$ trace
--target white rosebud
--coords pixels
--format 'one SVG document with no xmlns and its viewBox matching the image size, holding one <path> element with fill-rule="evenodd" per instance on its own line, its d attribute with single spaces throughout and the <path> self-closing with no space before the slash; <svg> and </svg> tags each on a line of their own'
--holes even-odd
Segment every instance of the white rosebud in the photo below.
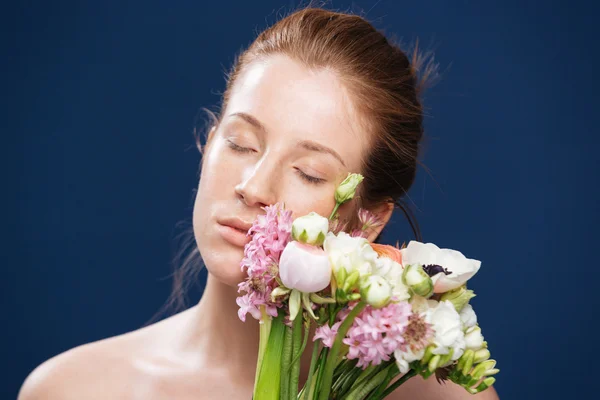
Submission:
<svg viewBox="0 0 600 400">
<path fill-rule="evenodd" d="M 481 333 L 480 327 L 476 325 L 467 329 L 465 332 L 465 344 L 467 349 L 471 349 L 476 351 L 482 348 L 484 344 L 484 339 Z"/>
<path fill-rule="evenodd" d="M 396 299 L 398 301 L 404 301 L 410 298 L 409 288 L 404 283 L 402 279 L 403 271 L 402 265 L 395 261 L 387 257 L 380 256 L 375 263 L 375 267 L 374 274 L 381 276 L 392 286 L 392 294 Z"/>
<path fill-rule="evenodd" d="M 361 283 L 360 290 L 362 300 L 368 304 L 375 308 L 381 308 L 388 304 L 391 297 L 392 290 L 390 285 L 382 276 L 373 275 L 368 277 Z"/>
<path fill-rule="evenodd" d="M 421 265 L 415 264 L 411 264 L 404 267 L 402 279 L 405 285 L 409 287 L 414 293 L 420 296 L 427 297 L 431 296 L 433 293 L 433 283 L 431 279 L 428 274 L 424 271 Z"/>
<path fill-rule="evenodd" d="M 335 199 L 336 203 L 341 204 L 353 198 L 355 194 L 358 185 L 364 178 L 361 174 L 349 173 L 347 177 L 340 184 L 337 188 L 335 192 Z"/>
<path fill-rule="evenodd" d="M 489 359 L 491 355 L 489 350 L 486 348 L 482 348 L 474 352 L 474 359 L 472 363 L 477 364 Z"/>
<path fill-rule="evenodd" d="M 329 228 L 329 220 L 315 212 L 312 212 L 306 215 L 296 218 L 292 224 L 292 236 L 293 240 L 310 245 L 321 246 L 324 241 Z"/>
</svg>

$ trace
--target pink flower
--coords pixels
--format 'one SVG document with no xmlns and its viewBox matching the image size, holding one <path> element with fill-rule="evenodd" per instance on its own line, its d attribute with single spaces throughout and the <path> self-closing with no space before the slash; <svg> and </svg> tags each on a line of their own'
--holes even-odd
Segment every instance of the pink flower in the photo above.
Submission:
<svg viewBox="0 0 600 400">
<path fill-rule="evenodd" d="M 260 320 L 260 312 L 257 307 L 250 298 L 250 293 L 245 295 L 237 298 L 236 302 L 240 307 L 238 311 L 238 315 L 241 320 L 245 322 L 247 312 L 250 313 L 255 319 Z"/>
<path fill-rule="evenodd" d="M 367 209 L 361 208 L 358 213 L 359 220 L 361 224 L 361 230 L 367 230 L 382 225 L 382 221 L 374 214 Z"/>
<path fill-rule="evenodd" d="M 238 314 L 241 320 L 245 322 L 245 317 L 248 312 L 256 319 L 261 320 L 259 306 L 263 305 L 268 315 L 277 317 L 277 308 L 281 307 L 281 303 L 271 301 L 270 296 L 272 290 L 279 285 L 275 278 L 278 273 L 278 264 L 282 251 L 290 240 L 291 236 L 292 212 L 283 210 L 283 205 L 277 204 L 263 208 L 266 214 L 258 216 L 247 234 L 252 236 L 252 240 L 245 246 L 244 255 L 241 264 L 241 270 L 247 272 L 248 278 L 238 285 L 238 293 L 247 292 L 242 296 L 237 298 L 236 302 L 240 307 Z"/>
<path fill-rule="evenodd" d="M 434 332 L 431 324 L 427 323 L 422 315 L 414 312 L 409 318 L 409 322 L 403 334 L 404 342 L 402 346 L 403 349 L 410 349 L 413 353 L 417 353 L 425 348 L 434 339 Z"/>
<path fill-rule="evenodd" d="M 351 237 L 360 237 L 367 238 L 369 233 L 360 229 L 354 229 L 350 234 Z"/>
<path fill-rule="evenodd" d="M 337 321 L 334 325 L 330 327 L 327 323 L 317 328 L 313 340 L 314 341 L 321 339 L 324 346 L 331 348 L 332 346 L 342 321 Z"/>
<path fill-rule="evenodd" d="M 333 220 L 330 220 L 329 228 L 329 232 L 330 231 L 337 235 L 339 232 L 343 231 L 347 228 L 348 222 L 346 221 L 342 221 L 338 218 L 334 218 Z"/>
<path fill-rule="evenodd" d="M 279 272 L 282 283 L 288 288 L 298 290 L 305 293 L 313 293 L 324 289 L 329 285 L 331 278 L 331 268 L 328 257 L 324 250 L 318 247 L 301 243 L 296 241 L 291 241 L 286 247 L 281 255 L 279 267 Z"/>
<path fill-rule="evenodd" d="M 370 365 L 377 365 L 384 361 L 390 360 L 390 356 L 404 343 L 403 333 L 408 324 L 411 313 L 411 306 L 408 302 L 389 303 L 384 308 L 376 309 L 368 306 L 356 317 L 343 342 L 349 346 L 348 359 L 358 359 L 357 367 L 365 368 Z"/>
</svg>

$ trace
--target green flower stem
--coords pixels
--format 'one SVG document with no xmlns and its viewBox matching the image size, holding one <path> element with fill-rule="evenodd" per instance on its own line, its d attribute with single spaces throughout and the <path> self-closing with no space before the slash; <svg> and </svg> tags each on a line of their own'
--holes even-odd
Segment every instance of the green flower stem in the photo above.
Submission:
<svg viewBox="0 0 600 400">
<path fill-rule="evenodd" d="M 253 400 L 279 400 L 281 380 L 281 362 L 286 324 L 283 323 L 283 313 L 282 313 L 272 320 L 265 353 L 260 366 L 259 376 L 254 391 Z"/>
<path fill-rule="evenodd" d="M 337 314 L 337 304 L 328 304 L 329 324 L 331 326 L 334 324 L 335 318 Z"/>
<path fill-rule="evenodd" d="M 318 359 L 320 343 L 320 340 L 313 343 L 313 347 L 311 357 L 311 361 L 308 375 L 307 380 L 304 386 L 302 400 L 312 400 L 308 396 L 311 390 L 311 385 L 313 381 L 313 377 L 317 363 Z"/>
<path fill-rule="evenodd" d="M 354 368 L 356 360 L 350 360 L 346 359 L 337 367 L 335 371 L 333 376 L 333 380 L 334 384 L 332 386 L 332 396 L 340 397 L 335 395 L 340 393 L 339 392 L 349 375 L 351 375 L 352 368 Z"/>
<path fill-rule="evenodd" d="M 290 377 L 289 384 L 289 400 L 296 400 L 298 395 L 298 384 L 299 380 L 301 348 L 303 319 L 301 313 L 293 323 L 293 339 L 292 356 L 294 360 L 291 365 L 291 370 L 289 376 Z M 282 397 L 283 400 L 287 398 Z"/>
<path fill-rule="evenodd" d="M 381 384 L 385 379 L 388 373 L 387 369 L 382 369 L 384 370 L 379 371 L 375 376 L 370 379 L 366 379 L 353 390 L 344 398 L 347 400 L 361 400 L 365 398 L 370 392 Z"/>
<path fill-rule="evenodd" d="M 259 329 L 259 351 L 255 376 L 255 380 L 254 387 L 256 387 L 258 382 L 259 377 L 262 364 L 266 350 L 272 323 L 272 318 L 266 312 L 266 307 L 263 305 L 259 306 L 261 314 L 261 321 Z"/>
<path fill-rule="evenodd" d="M 338 209 L 341 204 L 342 203 L 336 203 L 336 204 L 329 217 L 329 220 L 332 220 L 334 217 Z"/>
<path fill-rule="evenodd" d="M 349 391 L 351 392 L 351 393 L 355 391 L 355 389 L 363 385 L 363 383 L 369 379 L 374 375 L 378 373 L 380 369 L 380 365 L 371 365 L 366 368 L 367 369 L 362 370 L 361 374 L 355 379 L 354 379 Z"/>
<path fill-rule="evenodd" d="M 352 385 L 356 380 L 361 373 L 363 371 L 359 368 L 354 368 L 348 373 L 346 378 L 341 386 L 341 388 L 334 394 L 336 394 L 336 398 L 341 398 L 348 393 Z"/>
<path fill-rule="evenodd" d="M 288 399 L 290 391 L 290 369 L 293 347 L 293 329 L 286 326 L 285 330 L 283 346 L 282 355 L 282 367 L 281 382 L 280 399 Z"/>
<path fill-rule="evenodd" d="M 385 397 L 393 392 L 398 387 L 409 379 L 417 374 L 417 371 L 413 370 L 409 370 L 409 371 L 395 382 L 388 388 L 384 391 L 380 398 L 381 399 L 385 398 Z"/>
<path fill-rule="evenodd" d="M 350 371 L 356 364 L 356 359 L 351 360 L 347 359 L 344 359 L 336 368 L 334 372 L 334 378 L 340 377 Z"/>
<path fill-rule="evenodd" d="M 393 360 L 391 364 L 386 368 L 387 374 L 385 378 L 382 382 L 377 388 L 377 389 L 372 392 L 366 400 L 378 400 L 385 390 L 390 382 L 393 378 L 395 376 L 399 373 L 398 365 Z"/>
<path fill-rule="evenodd" d="M 322 379 L 324 370 L 328 355 L 331 349 L 324 347 L 320 353 L 319 360 L 317 376 L 314 389 L 311 392 L 311 400 L 313 400 L 318 397 L 321 386 Z"/>
<path fill-rule="evenodd" d="M 322 381 L 319 385 L 320 394 L 319 396 L 319 400 L 328 400 L 331 389 L 333 372 L 338 360 L 338 357 L 342 341 L 345 337 L 355 318 L 365 307 L 367 303 L 360 301 L 350 312 L 348 316 L 343 321 L 339 329 L 325 365 L 325 369 L 323 373 Z"/>
<path fill-rule="evenodd" d="M 310 321 L 309 319 L 305 325 L 305 328 L 301 347 L 299 351 L 294 357 L 295 358 L 291 361 L 291 365 L 292 365 L 297 362 L 303 353 L 306 347 L 308 339 L 310 327 Z"/>
</svg>

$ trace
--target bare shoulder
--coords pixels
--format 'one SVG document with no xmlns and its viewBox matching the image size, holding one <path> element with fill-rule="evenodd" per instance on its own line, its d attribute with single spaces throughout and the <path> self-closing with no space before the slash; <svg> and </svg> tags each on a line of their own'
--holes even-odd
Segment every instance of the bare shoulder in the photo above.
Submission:
<svg viewBox="0 0 600 400">
<path fill-rule="evenodd" d="M 440 399 L 447 400 L 499 400 L 498 395 L 493 386 L 480 393 L 473 395 L 468 392 L 462 387 L 450 381 L 446 381 L 440 384 L 433 376 L 426 380 L 419 376 L 415 376 L 407 381 L 391 394 L 387 399 L 394 400 L 403 400 L 407 399 L 422 400 L 436 400 Z"/>
<path fill-rule="evenodd" d="M 51 358 L 34 369 L 26 378 L 20 390 L 18 400 L 36 400 L 40 399 L 51 400 L 89 399 L 89 400 L 110 398 L 115 399 L 126 398 L 127 389 L 131 387 L 131 383 L 137 379 L 139 374 L 136 367 L 136 358 L 150 342 L 164 326 L 168 325 L 166 320 L 131 332 L 79 346 Z"/>
<path fill-rule="evenodd" d="M 33 370 L 25 380 L 19 394 L 18 400 L 61 399 L 90 398 L 90 394 L 105 382 L 109 380 L 114 372 L 116 367 L 123 370 L 127 362 L 128 353 L 124 352 L 119 355 L 117 349 L 122 348 L 122 342 L 127 341 L 127 334 L 79 346 L 58 355 L 46 361 Z"/>
</svg>

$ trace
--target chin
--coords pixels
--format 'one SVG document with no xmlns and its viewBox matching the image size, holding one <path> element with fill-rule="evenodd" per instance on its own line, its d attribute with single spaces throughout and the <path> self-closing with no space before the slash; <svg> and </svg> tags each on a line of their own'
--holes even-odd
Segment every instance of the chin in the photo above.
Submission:
<svg viewBox="0 0 600 400">
<path fill-rule="evenodd" d="M 213 269 L 207 267 L 208 272 L 216 279 L 221 283 L 225 285 L 229 286 L 237 291 L 238 287 L 238 284 L 245 280 L 248 275 L 240 270 L 239 265 L 233 265 L 232 268 L 225 268 L 221 267 Z"/>
<path fill-rule="evenodd" d="M 244 252 L 243 248 L 238 248 L 225 243 L 215 246 L 204 246 L 200 245 L 199 248 L 205 266 L 208 272 L 221 283 L 236 289 L 237 291 L 238 284 L 246 279 L 247 274 L 241 270 L 240 264 L 244 256 Z"/>
</svg>

